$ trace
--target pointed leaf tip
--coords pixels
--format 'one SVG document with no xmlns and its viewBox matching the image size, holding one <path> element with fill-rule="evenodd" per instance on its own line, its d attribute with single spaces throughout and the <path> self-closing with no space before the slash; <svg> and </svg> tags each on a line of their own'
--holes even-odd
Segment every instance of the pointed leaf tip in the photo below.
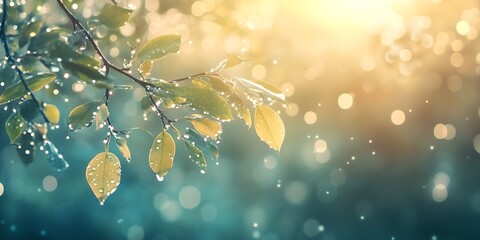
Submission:
<svg viewBox="0 0 480 240">
<path fill-rule="evenodd" d="M 130 162 L 131 158 L 131 154 L 129 148 L 127 144 L 127 140 L 125 138 L 121 137 L 117 137 L 115 141 L 117 146 L 119 150 L 127 161 Z"/>
<path fill-rule="evenodd" d="M 285 135 L 285 129 L 284 124 L 279 115 L 273 110 L 267 106 L 263 105 L 260 105 L 255 108 L 254 124 L 256 132 L 260 139 L 266 143 L 272 148 L 277 151 L 280 151 Z"/>
</svg>

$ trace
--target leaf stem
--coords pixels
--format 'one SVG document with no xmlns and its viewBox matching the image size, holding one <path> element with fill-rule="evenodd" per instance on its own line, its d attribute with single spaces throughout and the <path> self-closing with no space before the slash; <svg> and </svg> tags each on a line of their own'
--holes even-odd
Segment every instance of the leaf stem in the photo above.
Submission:
<svg viewBox="0 0 480 240">
<path fill-rule="evenodd" d="M 160 116 L 164 130 L 165 129 L 166 131 L 167 127 L 168 126 L 172 126 L 172 123 L 175 122 L 175 121 L 168 118 L 159 108 L 152 95 L 151 91 L 147 91 L 148 96 L 151 103 L 155 108 L 160 115 Z"/>
<path fill-rule="evenodd" d="M 109 133 L 114 136 L 115 136 L 116 133 L 118 133 L 120 132 L 116 130 L 113 125 L 110 118 L 110 114 L 108 114 L 106 120 L 108 125 Z M 107 88 L 105 91 L 105 105 L 108 110 L 109 107 L 109 101 L 110 93 L 111 89 Z"/>
<path fill-rule="evenodd" d="M 17 73 L 19 77 L 21 82 L 28 94 L 36 104 L 39 109 L 42 116 L 47 124 L 51 124 L 47 117 L 43 109 L 43 108 L 38 100 L 30 89 L 25 79 L 23 71 L 19 69 L 19 68 L 16 64 L 16 62 L 11 53 L 10 49 L 8 45 L 6 32 L 7 16 L 8 12 L 7 7 L 7 0 L 3 0 L 2 11 L 3 11 L 0 29 L 0 38 L 3 44 L 4 51 L 9 64 L 14 68 Z"/>
</svg>

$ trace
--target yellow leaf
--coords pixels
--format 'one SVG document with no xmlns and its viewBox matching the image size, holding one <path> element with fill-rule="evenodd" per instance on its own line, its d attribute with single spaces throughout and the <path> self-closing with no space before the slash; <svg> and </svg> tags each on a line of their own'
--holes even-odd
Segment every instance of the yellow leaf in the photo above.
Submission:
<svg viewBox="0 0 480 240">
<path fill-rule="evenodd" d="M 145 61 L 140 64 L 138 69 L 140 74 L 143 78 L 148 78 L 150 76 L 153 65 L 153 62 L 151 61 Z"/>
<path fill-rule="evenodd" d="M 240 116 L 245 122 L 248 127 L 249 128 L 250 128 L 252 124 L 252 120 L 250 111 L 245 107 L 244 106 L 241 110 L 241 114 Z"/>
<path fill-rule="evenodd" d="M 149 154 L 149 164 L 153 172 L 157 175 L 157 180 L 162 181 L 164 177 L 172 167 L 175 153 L 175 143 L 171 135 L 164 131 L 159 134 L 154 141 L 151 147 Z"/>
<path fill-rule="evenodd" d="M 102 124 L 106 121 L 109 116 L 109 112 L 107 107 L 106 104 L 102 104 L 100 107 L 100 108 L 95 117 L 96 128 L 97 130 L 102 127 Z"/>
<path fill-rule="evenodd" d="M 197 119 L 192 119 L 190 120 L 193 125 L 198 132 L 203 135 L 211 138 L 216 140 L 218 136 L 221 132 L 222 130 L 222 126 L 219 122 L 206 118 L 201 118 Z"/>
<path fill-rule="evenodd" d="M 55 105 L 47 104 L 46 104 L 43 109 L 46 116 L 49 122 L 56 125 L 57 124 L 59 123 L 60 117 L 60 113 L 58 109 Z"/>
<path fill-rule="evenodd" d="M 237 65 L 245 62 L 246 60 L 243 58 L 239 56 L 230 54 L 230 55 L 227 56 L 227 61 L 224 68 L 228 68 L 233 67 Z"/>
<path fill-rule="evenodd" d="M 129 163 L 131 159 L 131 154 L 129 148 L 127 144 L 127 140 L 125 138 L 121 137 L 117 137 L 116 140 L 116 144 L 119 150 Z"/>
<path fill-rule="evenodd" d="M 254 119 L 254 123 L 256 132 L 260 139 L 266 143 L 272 148 L 277 151 L 280 151 L 285 135 L 285 128 L 283 122 L 278 114 L 273 110 L 267 106 L 261 105 L 256 107 Z"/>
<path fill-rule="evenodd" d="M 95 195 L 100 202 L 101 205 L 103 205 L 107 197 L 113 193 L 117 188 L 120 182 L 121 174 L 121 168 L 119 159 L 111 152 L 102 152 L 95 156 L 89 163 L 86 169 L 86 177 L 87 181 Z"/>
</svg>

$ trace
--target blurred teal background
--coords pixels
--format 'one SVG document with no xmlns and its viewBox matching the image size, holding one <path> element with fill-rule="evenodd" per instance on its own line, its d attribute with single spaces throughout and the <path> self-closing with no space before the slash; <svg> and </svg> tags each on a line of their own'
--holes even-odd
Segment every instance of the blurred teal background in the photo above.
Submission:
<svg viewBox="0 0 480 240">
<path fill-rule="evenodd" d="M 95 33 L 101 46 L 113 62 L 120 64 L 129 55 L 127 42 L 142 41 L 161 34 L 173 33 L 182 34 L 182 51 L 156 62 L 154 76 L 165 79 L 173 79 L 208 70 L 230 53 L 240 54 L 250 59 L 252 63 L 230 70 L 225 74 L 267 81 L 283 89 L 290 107 L 278 105 L 286 126 L 286 137 L 281 153 L 274 152 L 240 121 L 225 124 L 220 147 L 220 165 L 210 164 L 205 175 L 189 160 L 180 144 L 173 168 L 162 182 L 158 182 L 148 166 L 147 156 L 153 137 L 144 132 L 134 130 L 128 142 L 134 158 L 130 164 L 122 159 L 122 179 L 118 190 L 101 207 L 85 181 L 85 167 L 92 157 L 103 150 L 104 130 L 85 129 L 75 133 L 67 133 L 65 119 L 72 108 L 88 99 L 99 99 L 103 94 L 102 90 L 80 86 L 68 79 L 63 86 L 54 86 L 60 93 L 44 92 L 38 96 L 46 102 L 57 103 L 61 109 L 63 122 L 60 129 L 49 132 L 50 138 L 69 162 L 71 167 L 59 174 L 41 154 L 28 168 L 21 164 L 2 127 L 0 135 L 0 239 L 260 239 L 269 240 L 292 239 L 440 239 L 480 239 L 480 108 L 480 66 L 480 45 L 478 41 L 480 14 L 479 1 L 347 0 L 259 0 L 142 1 L 124 0 L 120 4 L 138 7 L 133 19 L 118 31 L 98 28 Z M 160 120 L 153 116 L 144 122 L 139 103 L 143 89 L 117 92 L 111 97 L 111 115 L 114 125 L 119 129 L 141 126 L 155 133 L 161 130 Z M 69 25 L 52 0 L 43 7 L 46 22 Z M 86 18 L 96 14 L 105 1 L 84 1 L 75 13 Z M 10 108 L 0 114 L 0 122 L 4 122 L 10 113 Z M 119 83 L 128 83 L 127 79 L 118 78 Z M 113 145 L 113 152 L 121 156 Z"/>
</svg>

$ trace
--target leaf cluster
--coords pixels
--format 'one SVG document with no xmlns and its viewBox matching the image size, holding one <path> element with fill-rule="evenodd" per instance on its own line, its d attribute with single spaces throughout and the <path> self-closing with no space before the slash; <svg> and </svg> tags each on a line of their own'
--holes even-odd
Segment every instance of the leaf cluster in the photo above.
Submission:
<svg viewBox="0 0 480 240">
<path fill-rule="evenodd" d="M 131 49 L 131 56 L 122 67 L 116 66 L 106 58 L 95 37 L 96 27 L 101 25 L 114 31 L 130 20 L 133 10 L 109 2 L 101 8 L 98 15 L 86 20 L 78 18 L 75 11 L 84 2 L 77 0 L 57 0 L 58 7 L 71 22 L 73 29 L 61 26 L 51 26 L 42 21 L 42 16 L 36 11 L 47 1 L 35 1 L 33 11 L 26 13 L 23 3 L 5 0 L 3 4 L 3 22 L 0 35 L 6 54 L 0 74 L 4 87 L 0 87 L 0 105 L 8 105 L 13 110 L 5 125 L 5 129 L 21 160 L 26 164 L 31 163 L 38 149 L 44 151 L 49 162 L 58 170 L 65 170 L 69 166 L 47 135 L 48 130 L 64 127 L 61 121 L 59 108 L 53 104 L 39 100 L 38 96 L 49 96 L 52 86 L 59 87 L 73 82 L 104 93 L 102 98 L 85 100 L 68 113 L 68 130 L 74 132 L 94 126 L 97 131 L 105 130 L 105 149 L 92 158 L 86 169 L 86 179 L 97 199 L 103 204 L 107 197 L 118 188 L 121 178 L 121 161 L 109 149 L 112 141 L 128 163 L 135 158 L 130 151 L 128 138 L 137 127 L 118 129 L 112 122 L 110 98 L 116 91 L 127 91 L 138 88 L 144 89 L 144 96 L 138 103 L 143 110 L 144 116 L 157 115 L 161 126 L 153 140 L 149 152 L 148 164 L 158 180 L 162 181 L 173 166 L 178 145 L 184 146 L 190 158 L 204 174 L 210 161 L 218 164 L 219 154 L 218 144 L 224 123 L 241 118 L 249 128 L 253 125 L 259 138 L 274 150 L 280 151 L 285 135 L 285 127 L 278 113 L 270 107 L 275 103 L 285 104 L 285 98 L 281 90 L 266 82 L 235 77 L 227 78 L 222 73 L 228 69 L 247 62 L 243 57 L 230 55 L 209 71 L 169 81 L 153 77 L 154 63 L 180 50 L 182 41 L 181 36 L 173 34 L 157 36 Z M 119 84 L 118 76 L 130 81 L 132 85 Z M 179 130 L 177 122 L 189 125 L 183 130 Z M 170 117 L 174 111 L 181 118 L 175 119 Z M 19 14 L 28 15 L 23 19 L 18 18 Z"/>
</svg>

